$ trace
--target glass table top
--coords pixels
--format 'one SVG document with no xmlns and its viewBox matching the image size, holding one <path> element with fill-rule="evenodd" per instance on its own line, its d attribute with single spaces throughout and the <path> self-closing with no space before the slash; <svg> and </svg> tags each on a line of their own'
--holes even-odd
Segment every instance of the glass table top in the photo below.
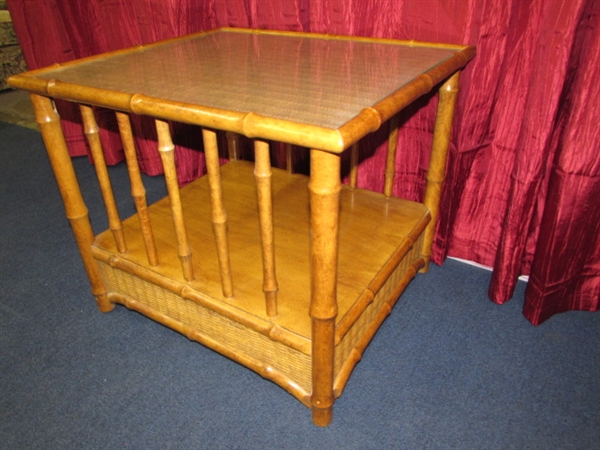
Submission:
<svg viewBox="0 0 600 450">
<path fill-rule="evenodd" d="M 379 102 L 418 76 L 455 55 L 462 47 L 411 45 L 407 42 L 327 37 L 306 34 L 266 33 L 223 29 L 124 52 L 38 72 L 34 77 L 49 80 L 57 80 L 74 85 L 130 94 L 142 94 L 153 98 L 243 113 L 252 112 L 266 117 L 336 129 L 358 115 L 362 110 Z"/>
</svg>

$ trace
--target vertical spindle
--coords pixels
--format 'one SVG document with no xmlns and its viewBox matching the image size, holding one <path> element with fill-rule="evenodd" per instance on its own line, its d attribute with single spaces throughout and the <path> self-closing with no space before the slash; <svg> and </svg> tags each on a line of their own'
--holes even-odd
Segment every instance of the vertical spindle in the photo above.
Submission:
<svg viewBox="0 0 600 450">
<path fill-rule="evenodd" d="M 272 174 L 269 150 L 269 145 L 266 141 L 255 140 L 255 174 L 257 187 L 259 218 L 261 236 L 263 269 L 263 291 L 265 296 L 267 315 L 272 317 L 277 315 L 277 298 L 278 284 L 276 274 L 273 217 L 272 194 L 271 178 Z"/>
<path fill-rule="evenodd" d="M 240 135 L 236 133 L 232 132 L 226 132 L 226 136 L 228 149 L 228 156 L 230 160 L 236 160 L 240 158 Z"/>
<path fill-rule="evenodd" d="M 215 236 L 223 294 L 226 298 L 230 298 L 234 296 L 227 231 L 227 217 L 223 200 L 220 170 L 217 139 L 215 131 L 204 128 L 202 131 L 210 192 L 211 206 L 213 227 Z"/>
<path fill-rule="evenodd" d="M 293 154 L 293 145 L 288 143 L 285 144 L 286 164 L 286 169 L 289 174 L 294 173 Z"/>
<path fill-rule="evenodd" d="M 387 197 L 393 196 L 393 192 L 395 177 L 395 165 L 397 152 L 398 130 L 398 116 L 393 116 L 390 121 L 390 129 L 388 141 L 388 148 L 385 173 L 385 178 L 384 195 Z"/>
<path fill-rule="evenodd" d="M 152 227 L 147 207 L 146 192 L 144 187 L 136 154 L 134 139 L 128 114 L 116 112 L 116 116 L 122 142 L 131 185 L 131 194 L 134 200 L 137 212 L 148 261 L 151 266 L 158 266 L 158 257 Z"/>
<path fill-rule="evenodd" d="M 79 105 L 82 116 L 84 128 L 84 132 L 88 141 L 94 162 L 94 165 L 105 206 L 110 230 L 112 232 L 118 251 L 121 253 L 127 252 L 127 248 L 119 215 L 104 156 L 99 134 L 99 130 L 92 107 L 84 105 Z"/>
<path fill-rule="evenodd" d="M 350 167 L 349 186 L 353 189 L 357 187 L 358 171 L 358 162 L 359 158 L 358 155 L 359 151 L 359 147 L 358 142 L 352 145 L 350 151 L 350 155 L 351 159 L 350 163 Z"/>
<path fill-rule="evenodd" d="M 174 145 L 172 140 L 168 122 L 156 119 L 155 122 L 157 131 L 159 152 L 162 160 L 167 188 L 178 248 L 178 255 L 181 262 L 183 275 L 186 280 L 190 281 L 194 279 L 192 260 L 192 252 L 189 246 L 182 207 L 176 170 L 174 152 Z"/>
</svg>

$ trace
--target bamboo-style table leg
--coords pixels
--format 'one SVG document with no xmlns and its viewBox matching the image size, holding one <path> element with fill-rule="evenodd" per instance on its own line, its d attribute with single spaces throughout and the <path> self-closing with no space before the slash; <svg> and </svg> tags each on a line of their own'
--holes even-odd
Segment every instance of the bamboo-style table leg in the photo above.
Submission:
<svg viewBox="0 0 600 450">
<path fill-rule="evenodd" d="M 437 223 L 442 187 L 444 181 L 447 157 L 451 134 L 456 101 L 459 88 L 459 81 L 460 71 L 451 76 L 439 89 L 439 97 L 430 162 L 427 177 L 426 189 L 423 203 L 430 210 L 431 220 L 425 231 L 423 250 L 423 257 L 425 261 L 425 265 L 421 272 L 427 272 L 432 252 L 432 246 Z"/>
<path fill-rule="evenodd" d="M 92 256 L 91 249 L 94 239 L 94 235 L 89 218 L 88 211 L 82 196 L 60 123 L 60 119 L 54 108 L 53 102 L 49 98 L 31 94 L 37 122 L 39 126 L 65 207 L 66 215 L 70 223 L 91 287 L 92 292 L 96 299 L 99 309 L 103 312 L 107 312 L 113 309 L 114 305 L 109 301 L 106 292 L 98 266 Z"/>
<path fill-rule="evenodd" d="M 311 211 L 311 294 L 310 315 L 312 322 L 312 380 L 313 388 L 311 398 L 314 424 L 325 427 L 331 422 L 334 399 L 333 387 L 334 369 L 334 349 L 335 321 L 337 314 L 337 291 L 338 226 L 341 183 L 340 178 L 340 156 L 317 150 L 311 150 L 311 169 L 309 186 Z"/>
</svg>

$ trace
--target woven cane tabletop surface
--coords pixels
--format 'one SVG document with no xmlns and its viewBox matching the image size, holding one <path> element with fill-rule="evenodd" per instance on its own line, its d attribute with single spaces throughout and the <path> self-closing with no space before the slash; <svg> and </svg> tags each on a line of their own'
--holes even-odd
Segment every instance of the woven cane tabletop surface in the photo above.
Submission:
<svg viewBox="0 0 600 450">
<path fill-rule="evenodd" d="M 279 34 L 223 29 L 216 32 L 196 35 L 159 45 L 142 47 L 129 51 L 37 73 L 35 77 L 47 80 L 55 79 L 74 85 L 130 94 L 142 94 L 153 98 L 243 113 L 252 112 L 266 117 L 336 129 L 357 115 L 364 109 L 384 99 L 418 76 L 455 55 L 461 48 L 455 47 L 412 45 L 398 41 L 373 41 L 362 39 L 342 39 L 304 34 Z"/>
</svg>

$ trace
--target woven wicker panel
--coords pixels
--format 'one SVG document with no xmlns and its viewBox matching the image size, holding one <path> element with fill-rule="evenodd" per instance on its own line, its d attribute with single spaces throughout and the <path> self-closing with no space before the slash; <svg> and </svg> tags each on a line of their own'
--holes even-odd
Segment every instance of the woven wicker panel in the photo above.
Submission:
<svg viewBox="0 0 600 450">
<path fill-rule="evenodd" d="M 400 284 L 407 273 L 412 270 L 412 264 L 421 257 L 421 251 L 423 243 L 423 234 L 421 234 L 410 251 L 406 255 L 381 288 L 376 294 L 372 303 L 367 307 L 359 318 L 353 325 L 341 341 L 336 347 L 334 363 L 334 378 L 337 377 L 343 365 L 349 357 L 350 353 L 357 345 L 359 341 L 376 318 L 384 304 L 390 301 L 391 296 Z"/>
<path fill-rule="evenodd" d="M 266 365 L 271 366 L 297 384 L 307 392 L 311 392 L 311 360 L 310 356 L 289 347 L 234 321 L 165 289 L 103 263 L 98 262 L 108 290 L 134 299 L 182 324 L 189 326 L 205 337 L 216 340 L 231 351 L 243 354 Z M 341 368 L 382 309 L 416 260 L 420 258 L 420 251 L 422 244 L 422 235 L 376 294 L 374 300 L 365 310 L 336 347 L 335 358 L 335 377 L 339 374 Z"/>
<path fill-rule="evenodd" d="M 200 334 L 212 340 L 216 340 L 226 348 L 236 353 L 241 353 L 268 366 L 272 367 L 292 380 L 307 392 L 311 392 L 311 357 L 281 343 L 273 341 L 261 334 L 215 312 L 179 296 L 174 293 L 103 263 L 98 262 L 108 291 L 115 292 L 134 299 L 163 314 L 196 330 Z"/>
</svg>

